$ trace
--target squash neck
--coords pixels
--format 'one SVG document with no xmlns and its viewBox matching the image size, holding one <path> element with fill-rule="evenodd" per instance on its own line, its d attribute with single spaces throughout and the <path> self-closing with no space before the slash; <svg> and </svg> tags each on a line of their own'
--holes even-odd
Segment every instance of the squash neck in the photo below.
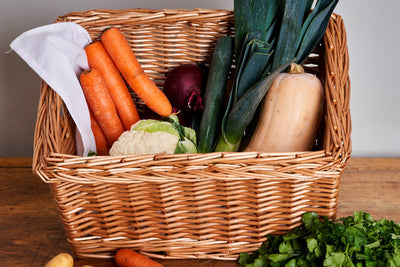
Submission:
<svg viewBox="0 0 400 267">
<path fill-rule="evenodd" d="M 289 74 L 300 74 L 304 73 L 304 69 L 301 65 L 294 63 L 293 62 L 290 66 L 289 70 L 288 71 Z"/>
</svg>

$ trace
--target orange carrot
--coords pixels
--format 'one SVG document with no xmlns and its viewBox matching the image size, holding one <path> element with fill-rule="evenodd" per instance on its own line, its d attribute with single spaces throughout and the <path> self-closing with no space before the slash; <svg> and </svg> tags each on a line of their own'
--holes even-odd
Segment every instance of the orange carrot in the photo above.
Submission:
<svg viewBox="0 0 400 267">
<path fill-rule="evenodd" d="M 108 155 L 109 153 L 109 148 L 106 137 L 105 136 L 100 126 L 94 116 L 92 111 L 89 109 L 90 114 L 91 126 L 92 131 L 94 136 L 96 145 L 97 155 Z"/>
<path fill-rule="evenodd" d="M 119 137 L 124 131 L 124 128 L 120 119 L 118 116 L 117 111 L 114 104 L 105 82 L 99 71 L 95 69 L 90 69 L 83 72 L 80 76 L 80 80 L 85 97 L 89 107 L 93 112 L 95 118 L 99 124 L 107 139 L 109 145 L 111 146 Z"/>
<path fill-rule="evenodd" d="M 129 249 L 119 249 L 116 254 L 115 256 L 115 260 L 118 266 L 123 267 L 163 267 L 163 265 L 139 253 Z"/>
<path fill-rule="evenodd" d="M 101 37 L 102 42 L 109 55 L 110 55 L 119 71 L 133 90 L 143 101 L 150 109 L 162 116 L 169 116 L 173 110 L 170 102 L 166 96 L 144 72 L 136 57 L 131 49 L 127 40 L 118 28 L 110 28 L 103 33 Z"/>
<path fill-rule="evenodd" d="M 102 75 L 106 83 L 121 120 L 126 130 L 130 130 L 130 127 L 140 119 L 137 109 L 126 85 L 126 84 L 111 58 L 100 41 L 95 41 L 84 48 L 87 55 L 88 63 L 90 67 L 98 70 Z"/>
</svg>

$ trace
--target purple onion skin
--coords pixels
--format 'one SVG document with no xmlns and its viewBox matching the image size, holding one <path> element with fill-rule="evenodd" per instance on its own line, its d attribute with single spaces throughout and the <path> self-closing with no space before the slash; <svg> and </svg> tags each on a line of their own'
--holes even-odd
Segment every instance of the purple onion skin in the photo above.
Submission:
<svg viewBox="0 0 400 267">
<path fill-rule="evenodd" d="M 184 64 L 175 68 L 168 74 L 164 84 L 164 92 L 170 101 L 173 107 L 174 107 L 182 113 L 182 115 L 186 117 L 192 115 L 194 111 L 203 109 L 202 97 L 203 81 L 203 77 L 204 73 L 202 68 L 196 65 L 192 64 Z"/>
</svg>

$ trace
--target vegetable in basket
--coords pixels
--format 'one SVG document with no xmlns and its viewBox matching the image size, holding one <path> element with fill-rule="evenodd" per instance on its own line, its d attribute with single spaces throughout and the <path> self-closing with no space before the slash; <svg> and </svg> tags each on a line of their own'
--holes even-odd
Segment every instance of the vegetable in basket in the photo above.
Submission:
<svg viewBox="0 0 400 267">
<path fill-rule="evenodd" d="M 90 110 L 92 111 L 94 117 L 100 126 L 106 138 L 109 145 L 112 145 L 124 131 L 124 127 L 119 117 L 113 101 L 106 84 L 100 72 L 95 69 L 87 69 L 80 76 L 80 81 L 84 95 Z"/>
<path fill-rule="evenodd" d="M 96 148 L 96 153 L 92 152 L 94 151 L 89 152 L 89 155 L 95 154 L 101 156 L 110 154 L 109 153 L 110 145 L 109 145 L 105 136 L 99 124 L 93 114 L 93 113 L 89 107 L 90 118 L 91 124 L 91 128 L 94 136 Z"/>
<path fill-rule="evenodd" d="M 113 61 L 105 49 L 101 41 L 95 41 L 84 48 L 87 56 L 89 67 L 96 69 L 101 73 L 106 83 L 115 105 L 119 116 L 124 126 L 125 130 L 129 130 L 131 126 L 140 119 L 137 109 L 124 80 L 115 65 Z"/>
<path fill-rule="evenodd" d="M 324 101 L 324 90 L 321 82 L 315 75 L 308 73 L 304 73 L 304 69 L 299 65 L 292 63 L 289 73 L 280 73 L 273 82 L 264 99 L 261 105 L 260 115 L 260 119 L 247 147 L 246 146 L 245 151 L 280 152 L 303 151 L 307 151 L 312 149 L 322 116 Z"/>
<path fill-rule="evenodd" d="M 167 121 L 148 119 L 144 119 L 139 121 L 133 125 L 130 131 L 125 131 L 115 143 L 112 146 L 109 153 L 111 156 L 118 155 L 137 155 L 161 153 L 173 154 L 184 153 L 197 153 L 196 142 L 196 134 L 193 129 L 180 125 L 178 117 L 175 115 L 170 115 Z"/>
<path fill-rule="evenodd" d="M 223 36 L 217 42 L 213 54 L 211 62 L 204 95 L 204 108 L 201 117 L 198 133 L 198 148 L 201 153 L 211 152 L 214 148 L 218 131 L 218 127 L 221 123 L 223 111 L 224 96 L 229 73 L 231 68 L 233 57 L 233 37 L 229 36 Z"/>
<path fill-rule="evenodd" d="M 186 126 L 191 126 L 195 112 L 198 112 L 203 109 L 203 102 L 202 97 L 204 74 L 205 74 L 203 68 L 198 65 L 192 64 L 182 64 L 171 70 L 166 77 L 164 84 L 164 92 L 170 101 L 172 105 L 179 113 L 180 118 L 182 118 L 181 123 Z"/>
<path fill-rule="evenodd" d="M 142 99 L 146 106 L 161 116 L 166 117 L 172 114 L 172 105 L 166 96 L 144 72 L 135 55 L 131 49 L 127 40 L 118 28 L 110 28 L 103 33 L 101 37 L 101 41 L 118 69 L 126 81 L 137 95 Z"/>
<path fill-rule="evenodd" d="M 237 60 L 235 78 L 230 97 L 228 107 L 223 118 L 221 135 L 217 144 L 216 151 L 237 151 L 244 136 L 248 138 L 251 134 L 248 127 L 256 116 L 259 105 L 263 100 L 273 81 L 279 73 L 286 70 L 292 62 L 302 64 L 318 43 L 324 34 L 331 15 L 336 5 L 339 0 L 318 0 L 311 11 L 313 0 L 234 0 L 235 47 L 235 56 Z M 264 120 L 263 115 L 258 120 Z"/>
</svg>

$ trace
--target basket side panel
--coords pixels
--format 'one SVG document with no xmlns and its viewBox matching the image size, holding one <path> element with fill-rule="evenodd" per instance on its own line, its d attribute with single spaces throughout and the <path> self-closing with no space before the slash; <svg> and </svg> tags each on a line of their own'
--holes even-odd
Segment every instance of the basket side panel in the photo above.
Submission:
<svg viewBox="0 0 400 267">
<path fill-rule="evenodd" d="M 351 135 L 350 92 L 349 63 L 349 59 L 345 27 L 342 19 L 339 15 L 335 15 L 330 21 L 326 32 L 324 36 L 323 45 L 325 49 L 324 58 L 324 63 L 322 67 L 325 72 L 323 77 L 326 99 L 325 121 L 324 150 L 331 152 L 334 157 L 341 159 L 341 165 L 345 166 L 351 155 Z"/>
<path fill-rule="evenodd" d="M 329 177 L 321 178 L 316 174 L 314 178 L 297 179 L 297 174 L 286 171 L 267 179 L 216 179 L 212 177 L 189 181 L 170 180 L 160 183 L 144 182 L 128 183 L 102 183 L 87 185 L 65 182 L 51 184 L 54 197 L 58 205 L 67 236 L 75 254 L 81 257 L 112 257 L 116 250 L 122 247 L 132 248 L 159 258 L 192 258 L 236 259 L 240 252 L 255 251 L 268 235 L 284 233 L 293 229 L 301 224 L 301 215 L 308 211 L 313 211 L 329 218 L 334 218 L 337 205 L 337 190 L 340 177 L 339 172 L 332 172 Z"/>
<path fill-rule="evenodd" d="M 39 100 L 37 116 L 34 137 L 34 150 L 32 167 L 34 172 L 40 176 L 43 180 L 48 180 L 48 177 L 41 171 L 47 166 L 46 161 L 46 157 L 52 153 L 69 154 L 73 155 L 76 154 L 75 137 L 75 125 L 65 105 L 59 95 L 44 82 L 42 82 L 40 99 Z"/>
</svg>

